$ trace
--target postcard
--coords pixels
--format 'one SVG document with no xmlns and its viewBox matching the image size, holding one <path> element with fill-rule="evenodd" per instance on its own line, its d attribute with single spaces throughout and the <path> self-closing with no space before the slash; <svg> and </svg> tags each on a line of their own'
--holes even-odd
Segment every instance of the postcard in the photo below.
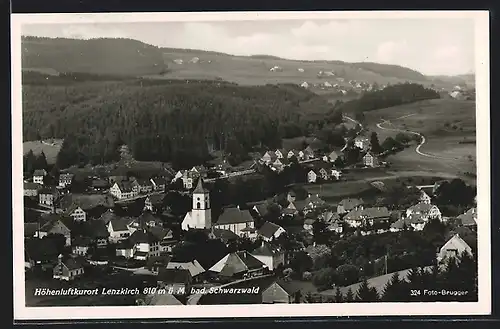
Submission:
<svg viewBox="0 0 500 329">
<path fill-rule="evenodd" d="M 485 315 L 491 312 L 489 73 L 489 15 L 488 11 L 276 12 L 12 14 L 12 119 L 14 299 L 14 320 L 250 318 L 296 316 Z"/>
</svg>

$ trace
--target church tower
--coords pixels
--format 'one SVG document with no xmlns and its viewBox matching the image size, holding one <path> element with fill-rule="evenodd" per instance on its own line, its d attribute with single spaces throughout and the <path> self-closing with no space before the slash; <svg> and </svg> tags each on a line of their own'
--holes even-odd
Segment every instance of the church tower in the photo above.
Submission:
<svg viewBox="0 0 500 329">
<path fill-rule="evenodd" d="M 210 200 L 209 192 L 203 185 L 202 177 L 201 179 L 200 177 L 193 192 L 192 208 L 191 215 L 192 221 L 194 228 L 205 229 L 210 229 L 212 225 L 211 215 Z"/>
</svg>

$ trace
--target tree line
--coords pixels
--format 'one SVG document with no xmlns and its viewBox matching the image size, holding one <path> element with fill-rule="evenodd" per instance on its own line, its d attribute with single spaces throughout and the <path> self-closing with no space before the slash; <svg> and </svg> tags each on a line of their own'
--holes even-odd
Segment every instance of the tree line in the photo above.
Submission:
<svg viewBox="0 0 500 329">
<path fill-rule="evenodd" d="M 341 113 L 315 94 L 293 85 L 274 85 L 243 87 L 229 83 L 209 81 L 140 80 L 116 82 L 90 81 L 65 86 L 57 85 L 27 85 L 24 89 L 24 140 L 36 140 L 48 138 L 60 138 L 65 139 L 56 163 L 62 168 L 82 164 L 102 164 L 120 159 L 117 149 L 120 144 L 130 145 L 135 160 L 171 162 L 177 167 L 189 167 L 210 160 L 210 151 L 225 150 L 230 156 L 242 158 L 256 147 L 275 149 L 281 147 L 282 139 L 308 135 L 323 128 L 328 124 L 340 124 L 342 119 Z M 339 143 L 339 136 L 330 137 L 333 143 Z"/>
</svg>

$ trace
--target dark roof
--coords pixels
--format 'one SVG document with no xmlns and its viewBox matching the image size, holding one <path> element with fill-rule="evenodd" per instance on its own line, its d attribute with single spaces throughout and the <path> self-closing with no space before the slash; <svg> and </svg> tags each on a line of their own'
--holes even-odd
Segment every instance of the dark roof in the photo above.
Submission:
<svg viewBox="0 0 500 329">
<path fill-rule="evenodd" d="M 24 182 L 24 190 L 40 190 L 43 186 L 41 184 L 29 182 Z"/>
<path fill-rule="evenodd" d="M 47 175 L 47 174 L 46 170 L 42 169 L 38 169 L 34 171 L 33 176 L 43 176 Z"/>
<path fill-rule="evenodd" d="M 208 191 L 204 186 L 202 178 L 199 178 L 196 186 L 193 192 L 194 193 L 207 193 Z"/>
<path fill-rule="evenodd" d="M 213 228 L 212 230 L 212 234 L 217 238 L 222 240 L 225 241 L 235 240 L 238 239 L 238 235 L 237 235 L 233 232 L 229 230 Z"/>
<path fill-rule="evenodd" d="M 167 284 L 170 283 L 186 283 L 190 281 L 191 279 L 191 275 L 189 270 L 185 269 L 174 269 L 160 268 L 158 275 L 158 281 L 161 281 Z"/>
<path fill-rule="evenodd" d="M 91 238 L 90 237 L 82 236 L 77 236 L 72 243 L 73 246 L 89 246 L 92 242 Z"/>
<path fill-rule="evenodd" d="M 129 238 L 130 242 L 135 245 L 135 244 L 142 243 L 152 243 L 158 241 L 158 238 L 151 232 L 147 230 L 143 230 L 139 229 L 134 232 Z"/>
<path fill-rule="evenodd" d="M 257 211 L 259 215 L 263 216 L 268 213 L 268 208 L 266 204 L 258 204 L 254 206 L 256 211 Z"/>
<path fill-rule="evenodd" d="M 251 253 L 252 255 L 265 256 L 273 256 L 278 253 L 281 253 L 281 250 L 277 248 L 266 242 L 265 242 L 261 244 L 261 246 L 256 249 Z"/>
<path fill-rule="evenodd" d="M 39 224 L 37 223 L 24 223 L 24 236 L 27 237 L 33 237 L 35 233 L 38 229 L 39 228 Z"/>
<path fill-rule="evenodd" d="M 269 286 L 264 289 L 264 291 L 274 286 L 274 285 L 278 285 L 280 287 L 290 296 L 294 294 L 301 289 L 298 288 L 293 286 L 294 285 L 290 282 L 287 282 L 281 279 L 278 279 L 270 284 Z"/>
<path fill-rule="evenodd" d="M 157 240 L 160 241 L 164 239 L 170 232 L 171 234 L 171 230 L 169 229 L 157 226 L 152 227 L 148 228 L 149 232 L 154 235 Z"/>
<path fill-rule="evenodd" d="M 125 192 L 129 192 L 133 190 L 133 187 L 131 182 L 129 181 L 118 181 L 120 182 L 116 182 L 120 190 L 120 191 Z"/>
<path fill-rule="evenodd" d="M 74 211 L 79 208 L 81 209 L 82 208 L 77 205 L 77 204 L 73 204 L 63 212 L 63 214 L 68 215 L 69 215 Z"/>
<path fill-rule="evenodd" d="M 165 198 L 165 194 L 152 194 L 147 197 L 151 203 L 151 204 L 155 205 L 156 204 L 162 204 Z"/>
<path fill-rule="evenodd" d="M 364 204 L 363 200 L 361 199 L 346 198 L 348 199 L 344 199 L 339 202 L 339 206 L 343 206 L 346 211 L 352 210 L 352 209 L 356 207 Z"/>
<path fill-rule="evenodd" d="M 91 185 L 96 188 L 105 188 L 109 186 L 109 182 L 107 180 L 101 179 L 93 179 Z"/>
<path fill-rule="evenodd" d="M 55 215 L 54 217 L 49 219 L 41 228 L 40 231 L 43 232 L 50 232 L 55 225 L 59 222 L 65 226 L 71 231 L 72 226 L 73 222 L 72 218 L 69 218 L 61 216 Z"/>
<path fill-rule="evenodd" d="M 471 208 L 466 212 L 465 213 L 458 216 L 458 218 L 460 221 L 461 225 L 466 226 L 473 226 L 477 224 L 477 211 L 475 208 Z"/>
<path fill-rule="evenodd" d="M 114 231 L 123 231 L 128 230 L 128 228 L 129 220 L 124 218 L 121 218 L 117 219 L 112 219 L 110 222 L 112 226 Z"/>
<path fill-rule="evenodd" d="M 258 269 L 263 267 L 265 264 L 250 254 L 249 252 L 245 251 L 237 251 L 236 253 L 237 255 L 243 262 L 246 266 L 248 270 Z"/>
<path fill-rule="evenodd" d="M 280 226 L 271 222 L 266 221 L 260 228 L 258 231 L 258 234 L 267 238 L 272 238 L 276 231 L 277 231 L 281 228 Z"/>
<path fill-rule="evenodd" d="M 70 270 L 73 270 L 78 269 L 83 267 L 81 263 L 77 260 L 74 258 L 69 258 L 63 261 L 63 262 L 66 267 Z"/>
<path fill-rule="evenodd" d="M 154 177 L 156 178 L 152 178 L 152 181 L 157 185 L 165 185 L 166 183 L 166 179 L 164 178 L 158 177 Z"/>
<path fill-rule="evenodd" d="M 152 186 L 153 184 L 150 180 L 150 179 L 137 178 L 136 181 L 140 186 Z"/>
<path fill-rule="evenodd" d="M 83 227 L 86 236 L 94 238 L 105 238 L 109 236 L 109 232 L 107 230 L 106 225 L 104 221 L 98 220 L 90 220 L 92 221 L 88 221 L 84 222 Z"/>
<path fill-rule="evenodd" d="M 385 207 L 369 207 L 371 208 L 366 208 L 362 210 L 353 210 L 348 213 L 345 218 L 348 219 L 352 220 L 369 219 L 382 219 L 389 218 L 390 214 L 389 210 Z"/>
<path fill-rule="evenodd" d="M 241 210 L 238 208 L 225 208 L 222 213 L 219 217 L 216 223 L 216 225 L 232 224 L 239 223 L 245 223 L 254 222 L 254 218 L 250 214 L 249 210 Z"/>
<path fill-rule="evenodd" d="M 99 220 L 105 222 L 103 223 L 108 224 L 111 220 L 120 218 L 110 209 L 107 210 L 107 211 L 100 216 Z"/>
</svg>

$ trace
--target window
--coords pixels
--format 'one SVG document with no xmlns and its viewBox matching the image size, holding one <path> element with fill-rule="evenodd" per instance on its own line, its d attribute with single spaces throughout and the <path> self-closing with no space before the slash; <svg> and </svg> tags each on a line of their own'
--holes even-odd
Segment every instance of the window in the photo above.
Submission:
<svg viewBox="0 0 500 329">
<path fill-rule="evenodd" d="M 201 209 L 201 206 L 200 202 L 197 202 L 197 209 Z"/>
</svg>

